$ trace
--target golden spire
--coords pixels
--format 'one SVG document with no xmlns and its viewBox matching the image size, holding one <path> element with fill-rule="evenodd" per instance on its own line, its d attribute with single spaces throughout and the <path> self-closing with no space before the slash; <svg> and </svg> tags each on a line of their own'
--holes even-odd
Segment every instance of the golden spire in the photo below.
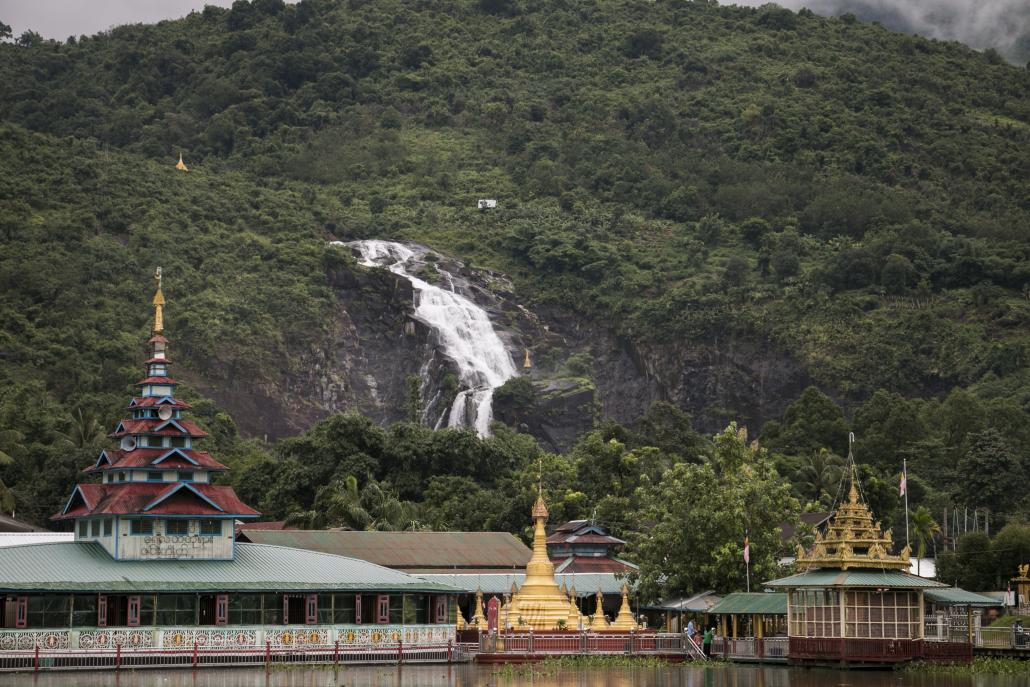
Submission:
<svg viewBox="0 0 1030 687">
<path fill-rule="evenodd" d="M 475 627 L 482 630 L 487 629 L 488 623 L 483 611 L 483 594 L 481 588 L 477 587 L 475 598 L 475 606 L 474 613 L 469 622 L 470 627 Z"/>
<path fill-rule="evenodd" d="M 156 290 L 152 303 L 155 309 L 153 329 L 153 334 L 160 334 L 163 330 L 163 308 L 165 301 L 162 291 L 162 272 L 161 267 L 157 267 L 155 272 Z"/>
<path fill-rule="evenodd" d="M 176 169 L 182 171 L 187 172 L 189 171 L 188 167 L 184 163 L 181 151 L 180 150 L 178 163 L 175 166 Z"/>
<path fill-rule="evenodd" d="M 601 590 L 599 587 L 596 593 L 596 601 L 595 612 L 590 618 L 590 626 L 593 630 L 608 628 L 608 623 L 603 610 L 603 595 Z"/>
<path fill-rule="evenodd" d="M 525 353 L 523 366 L 524 370 L 531 370 L 532 364 L 530 358 L 529 347 L 525 348 Z"/>
<path fill-rule="evenodd" d="M 628 597 L 628 586 L 624 583 L 622 590 L 622 603 L 618 615 L 611 625 L 611 629 L 626 630 L 636 630 L 638 626 L 630 608 Z"/>
</svg>

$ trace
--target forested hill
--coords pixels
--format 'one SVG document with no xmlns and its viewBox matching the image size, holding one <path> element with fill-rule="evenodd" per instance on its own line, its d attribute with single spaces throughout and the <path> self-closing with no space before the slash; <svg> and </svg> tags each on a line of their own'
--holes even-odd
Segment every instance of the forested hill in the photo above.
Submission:
<svg viewBox="0 0 1030 687">
<path fill-rule="evenodd" d="M 162 263 L 177 301 L 168 311 L 180 365 L 190 381 L 258 378 L 270 388 L 311 361 L 312 342 L 332 338 L 338 297 L 328 281 L 348 265 L 324 240 L 370 237 L 410 239 L 511 276 L 520 302 L 545 316 L 611 331 L 678 405 L 705 412 L 706 425 L 770 419 L 735 402 L 766 387 L 747 364 L 775 357 L 837 399 L 849 417 L 872 397 L 883 407 L 862 423 L 911 416 L 907 398 L 943 398 L 954 391 L 980 409 L 970 431 L 1025 424 L 1030 382 L 1027 372 L 1030 310 L 1030 73 L 961 46 L 892 33 L 879 26 L 781 9 L 723 7 L 703 2 L 581 1 L 283 2 L 256 0 L 149 26 L 127 26 L 58 44 L 28 33 L 0 45 L 0 147 L 6 170 L 0 177 L 0 306 L 4 424 L 26 435 L 26 399 L 55 414 L 90 405 L 113 417 L 132 376 L 147 311 L 143 275 Z M 888 431 L 882 449 L 929 441 L 939 407 L 930 402 L 917 432 Z M 684 358 L 719 359 L 738 351 L 719 374 L 696 386 Z M 768 441 L 802 452 L 778 434 L 790 417 L 767 431 Z M 970 448 L 963 431 L 945 442 L 955 456 Z M 500 199 L 497 212 L 475 212 L 479 197 Z M 193 170 L 186 176 L 171 169 L 180 150 Z M 559 366 L 570 351 L 539 351 Z M 796 398 L 797 389 L 770 405 L 781 410 Z"/>
</svg>

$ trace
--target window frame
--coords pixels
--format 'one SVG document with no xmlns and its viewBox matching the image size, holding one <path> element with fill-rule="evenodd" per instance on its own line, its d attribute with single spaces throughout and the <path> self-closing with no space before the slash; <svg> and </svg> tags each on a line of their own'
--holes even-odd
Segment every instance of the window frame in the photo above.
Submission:
<svg viewBox="0 0 1030 687">
<path fill-rule="evenodd" d="M 224 532 L 223 519 L 202 519 L 198 521 L 198 534 L 201 536 L 207 536 L 216 537 L 221 536 Z"/>
</svg>

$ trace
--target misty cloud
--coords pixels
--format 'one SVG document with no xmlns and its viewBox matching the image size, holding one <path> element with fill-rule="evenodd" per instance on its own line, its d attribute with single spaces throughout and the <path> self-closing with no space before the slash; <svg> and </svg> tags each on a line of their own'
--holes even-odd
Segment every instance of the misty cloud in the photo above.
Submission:
<svg viewBox="0 0 1030 687">
<path fill-rule="evenodd" d="M 1009 60 L 1024 65 L 1030 57 L 1030 1 L 1026 0 L 780 0 L 777 4 L 796 11 L 805 7 L 820 15 L 835 16 L 849 12 L 865 21 L 876 21 L 893 30 L 917 34 L 931 38 L 960 41 L 976 49 L 994 48 Z M 724 4 L 760 6 L 768 3 L 760 0 L 736 0 Z"/>
</svg>

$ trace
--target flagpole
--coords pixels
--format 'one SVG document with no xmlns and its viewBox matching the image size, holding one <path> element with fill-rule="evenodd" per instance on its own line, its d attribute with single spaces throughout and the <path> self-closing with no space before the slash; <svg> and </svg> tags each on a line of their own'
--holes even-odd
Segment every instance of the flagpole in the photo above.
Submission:
<svg viewBox="0 0 1030 687">
<path fill-rule="evenodd" d="M 744 558 L 746 566 L 746 589 L 749 594 L 750 592 L 750 569 L 749 562 L 750 558 L 749 553 L 749 537 L 746 529 L 745 539 L 744 554 Z"/>
<path fill-rule="evenodd" d="M 905 499 L 905 522 L 906 542 L 906 546 L 910 546 L 909 537 L 909 525 L 908 502 L 907 475 L 907 459 L 903 459 L 903 481 L 905 485 L 904 493 Z"/>
</svg>

